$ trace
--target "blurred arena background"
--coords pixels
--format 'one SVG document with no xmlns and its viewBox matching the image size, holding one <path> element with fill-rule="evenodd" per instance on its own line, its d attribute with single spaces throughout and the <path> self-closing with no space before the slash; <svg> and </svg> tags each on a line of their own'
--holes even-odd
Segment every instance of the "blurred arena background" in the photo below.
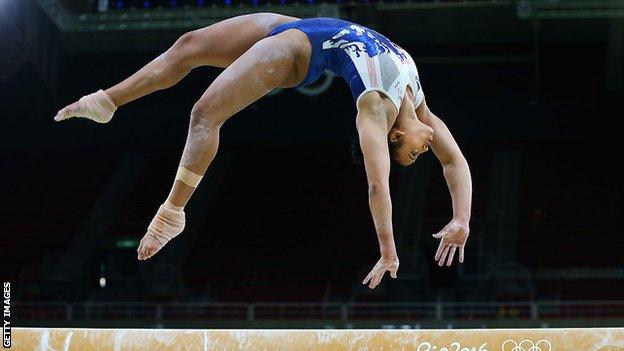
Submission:
<svg viewBox="0 0 624 351">
<path fill-rule="evenodd" d="M 0 149 L 1 277 L 11 285 L 14 326 L 249 328 L 414 328 L 614 326 L 624 325 L 624 199 L 621 120 L 624 115 L 624 1 L 531 1 L 491 0 L 409 1 L 123 0 L 0 0 Z M 329 76 L 310 89 L 275 91 L 229 121 L 222 132 L 220 153 L 187 209 L 188 227 L 177 240 L 148 262 L 137 262 L 135 248 L 175 175 L 192 105 L 218 73 L 217 69 L 197 69 L 174 88 L 153 94 L 119 110 L 115 121 L 105 126 L 79 120 L 59 125 L 51 120 L 57 110 L 85 93 L 116 83 L 163 51 L 182 33 L 235 15 L 267 10 L 302 17 L 328 16 L 348 19 L 374 28 L 410 51 L 417 64 L 430 108 L 448 123 L 471 166 L 474 187 L 472 227 L 465 264 L 439 269 L 433 261 L 437 241 L 430 237 L 451 218 L 451 203 L 438 162 L 427 154 L 412 167 L 392 173 L 395 235 L 401 264 L 398 280 L 386 279 L 373 292 L 359 283 L 378 258 L 378 246 L 368 208 L 364 167 L 350 161 L 355 112 L 346 83 Z"/>
</svg>

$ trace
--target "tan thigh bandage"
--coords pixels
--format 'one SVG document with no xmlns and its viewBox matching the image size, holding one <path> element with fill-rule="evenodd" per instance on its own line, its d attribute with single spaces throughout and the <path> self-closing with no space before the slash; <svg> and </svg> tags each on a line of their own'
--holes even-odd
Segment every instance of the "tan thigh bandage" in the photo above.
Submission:
<svg viewBox="0 0 624 351">
<path fill-rule="evenodd" d="M 202 175 L 199 175 L 189 170 L 182 166 L 180 168 L 179 166 L 175 179 L 180 181 L 189 186 L 195 188 L 198 186 L 201 181 L 203 177 Z"/>
</svg>

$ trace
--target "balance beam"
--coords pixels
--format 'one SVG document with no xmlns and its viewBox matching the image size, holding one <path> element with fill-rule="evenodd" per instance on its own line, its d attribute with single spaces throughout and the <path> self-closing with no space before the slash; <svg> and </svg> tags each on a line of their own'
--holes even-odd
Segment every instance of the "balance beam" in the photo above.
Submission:
<svg viewBox="0 0 624 351">
<path fill-rule="evenodd" d="M 520 329 L 471 329 L 449 330 L 271 330 L 252 329 L 232 330 L 136 329 L 83 329 L 61 328 L 12 328 L 12 350 L 27 351 L 70 350 L 150 350 L 325 350 L 330 351 L 353 350 L 399 350 L 432 351 L 605 351 L 624 350 L 624 328 Z"/>
</svg>

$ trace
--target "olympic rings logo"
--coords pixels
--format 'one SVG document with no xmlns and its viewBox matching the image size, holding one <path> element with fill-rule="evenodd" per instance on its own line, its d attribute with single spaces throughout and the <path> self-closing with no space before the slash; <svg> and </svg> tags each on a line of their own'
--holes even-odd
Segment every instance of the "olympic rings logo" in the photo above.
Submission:
<svg viewBox="0 0 624 351">
<path fill-rule="evenodd" d="M 551 343 L 545 339 L 541 339 L 536 342 L 528 339 L 525 339 L 519 342 L 519 343 L 511 339 L 509 339 L 502 343 L 501 350 L 504 351 L 551 351 Z M 510 346 L 512 348 L 506 348 Z"/>
</svg>

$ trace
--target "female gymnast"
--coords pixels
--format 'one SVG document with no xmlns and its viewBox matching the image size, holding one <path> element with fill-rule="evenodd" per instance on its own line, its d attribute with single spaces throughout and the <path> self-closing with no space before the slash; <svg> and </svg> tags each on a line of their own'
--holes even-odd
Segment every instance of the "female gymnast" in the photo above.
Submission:
<svg viewBox="0 0 624 351">
<path fill-rule="evenodd" d="M 226 120 L 275 88 L 302 86 L 312 83 L 327 69 L 344 78 L 350 86 L 357 109 L 356 123 L 368 181 L 369 204 L 379 242 L 381 257 L 362 283 L 374 289 L 387 271 L 396 279 L 399 263 L 393 236 L 389 182 L 390 158 L 404 166 L 411 164 L 431 147 L 443 166 L 444 174 L 452 198 L 453 218 L 434 238 L 441 239 L 435 257 L 439 266 L 450 266 L 457 250 L 460 262 L 464 261 L 464 247 L 469 234 L 472 188 L 468 164 L 451 134 L 443 122 L 428 109 L 413 59 L 407 52 L 374 30 L 344 20 L 328 18 L 300 19 L 272 13 L 259 13 L 236 17 L 184 34 L 169 49 L 128 78 L 113 87 L 87 95 L 59 111 L 54 119 L 60 121 L 75 117 L 84 117 L 100 123 L 109 122 L 117 108 L 152 92 L 173 86 L 194 68 L 201 66 L 217 66 L 225 69 L 212 83 L 192 108 L 188 135 L 174 183 L 166 201 L 160 206 L 137 250 L 140 261 L 150 258 L 168 242 L 183 231 L 185 224 L 184 208 L 216 154 L 219 141 L 219 130 Z"/>
</svg>

